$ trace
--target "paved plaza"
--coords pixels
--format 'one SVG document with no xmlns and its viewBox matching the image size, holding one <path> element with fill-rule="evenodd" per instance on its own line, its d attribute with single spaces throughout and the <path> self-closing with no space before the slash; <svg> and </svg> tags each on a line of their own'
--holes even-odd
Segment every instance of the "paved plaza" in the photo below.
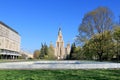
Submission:
<svg viewBox="0 0 120 80">
<path fill-rule="evenodd" d="M 87 61 L 31 61 L 27 62 L 10 62 L 0 63 L 0 69 L 111 69 L 120 68 L 120 63 L 116 63 L 104 62 Z"/>
</svg>

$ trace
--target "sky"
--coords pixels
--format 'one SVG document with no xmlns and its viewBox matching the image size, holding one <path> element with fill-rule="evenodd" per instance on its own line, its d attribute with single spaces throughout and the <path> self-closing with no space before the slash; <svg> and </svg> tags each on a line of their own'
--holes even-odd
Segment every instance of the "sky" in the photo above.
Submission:
<svg viewBox="0 0 120 80">
<path fill-rule="evenodd" d="M 68 42 L 70 43 L 73 43 L 75 38 L 78 33 L 78 28 L 82 20 L 82 19 L 86 13 L 95 9 L 98 7 L 103 6 L 107 7 L 113 11 L 115 17 L 115 21 L 117 21 L 119 20 L 118 16 L 120 15 L 120 0 L 0 0 L 0 20 L 15 30 L 20 34 L 21 38 L 21 49 L 32 52 L 37 49 L 40 49 L 41 45 L 41 43 L 46 43 L 49 45 L 51 41 L 55 47 L 55 44 L 57 39 L 58 31 L 59 27 L 61 27 L 65 45 L 65 47 Z"/>
</svg>

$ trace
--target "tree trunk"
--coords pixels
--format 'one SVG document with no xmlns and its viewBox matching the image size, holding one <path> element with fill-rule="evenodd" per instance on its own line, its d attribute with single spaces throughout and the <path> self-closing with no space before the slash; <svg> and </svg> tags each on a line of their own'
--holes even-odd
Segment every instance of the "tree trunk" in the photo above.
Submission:
<svg viewBox="0 0 120 80">
<path fill-rule="evenodd" d="M 102 61 L 102 56 L 103 52 L 101 52 L 99 53 L 98 51 L 99 61 Z"/>
</svg>

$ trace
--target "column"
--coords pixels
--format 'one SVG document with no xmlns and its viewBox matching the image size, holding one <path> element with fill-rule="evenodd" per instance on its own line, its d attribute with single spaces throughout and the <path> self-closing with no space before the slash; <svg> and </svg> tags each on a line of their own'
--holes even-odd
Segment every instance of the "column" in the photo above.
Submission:
<svg viewBox="0 0 120 80">
<path fill-rule="evenodd" d="M 10 55 L 10 59 L 12 59 L 12 55 Z"/>
<path fill-rule="evenodd" d="M 14 56 L 12 56 L 12 59 L 14 59 Z"/>
</svg>

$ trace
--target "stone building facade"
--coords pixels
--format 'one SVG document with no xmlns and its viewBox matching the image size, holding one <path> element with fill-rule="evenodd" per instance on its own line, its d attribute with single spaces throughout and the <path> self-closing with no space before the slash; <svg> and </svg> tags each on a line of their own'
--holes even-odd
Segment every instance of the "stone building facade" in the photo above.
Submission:
<svg viewBox="0 0 120 80">
<path fill-rule="evenodd" d="M 21 39 L 19 33 L 15 31 L 15 30 L 11 28 L 7 25 L 2 22 L 0 22 L 0 58 L 3 59 L 13 59 L 18 58 L 19 55 L 20 57 L 19 51 L 20 53 L 20 45 Z"/>
<path fill-rule="evenodd" d="M 59 28 L 57 41 L 56 42 L 55 53 L 55 57 L 56 55 L 57 59 L 66 59 L 67 57 L 70 53 L 70 44 L 66 44 L 68 45 L 65 47 L 64 46 L 64 42 L 62 34 L 61 28 Z"/>
</svg>

